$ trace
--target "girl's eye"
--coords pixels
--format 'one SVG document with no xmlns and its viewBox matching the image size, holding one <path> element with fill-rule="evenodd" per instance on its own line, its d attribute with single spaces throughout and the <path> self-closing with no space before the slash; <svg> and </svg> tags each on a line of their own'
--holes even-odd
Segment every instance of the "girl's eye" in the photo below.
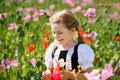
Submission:
<svg viewBox="0 0 120 80">
<path fill-rule="evenodd" d="M 55 32 L 52 32 L 52 34 L 55 34 Z"/>
<path fill-rule="evenodd" d="M 62 34 L 62 32 L 59 32 L 59 34 Z"/>
</svg>

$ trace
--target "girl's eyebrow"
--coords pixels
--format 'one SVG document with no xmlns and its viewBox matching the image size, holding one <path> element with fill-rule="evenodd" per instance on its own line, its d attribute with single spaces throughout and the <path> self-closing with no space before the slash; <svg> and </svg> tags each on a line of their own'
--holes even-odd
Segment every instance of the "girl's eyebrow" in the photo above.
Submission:
<svg viewBox="0 0 120 80">
<path fill-rule="evenodd" d="M 52 32 L 63 32 L 59 30 L 57 31 L 53 31 L 52 29 Z"/>
<path fill-rule="evenodd" d="M 57 33 L 62 33 L 62 31 L 57 31 Z"/>
</svg>

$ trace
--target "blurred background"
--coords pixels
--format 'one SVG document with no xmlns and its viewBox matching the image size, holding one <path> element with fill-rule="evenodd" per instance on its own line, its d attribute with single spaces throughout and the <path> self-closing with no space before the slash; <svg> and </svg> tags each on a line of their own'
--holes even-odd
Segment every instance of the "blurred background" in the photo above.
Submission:
<svg viewBox="0 0 120 80">
<path fill-rule="evenodd" d="M 85 42 L 94 50 L 95 56 L 94 64 L 94 68 L 102 70 L 107 63 L 111 64 L 115 73 L 112 77 L 109 78 L 109 80 L 120 80 L 120 68 L 119 70 L 120 64 L 120 1 L 118 0 L 0 0 L 0 79 L 3 80 L 40 80 L 43 71 L 45 71 L 46 67 L 44 64 L 44 56 L 46 49 L 53 40 L 53 38 L 51 34 L 50 26 L 49 26 L 45 24 L 49 21 L 49 17 L 55 12 L 65 9 L 72 11 L 78 20 L 80 25 L 79 26 L 80 29 L 79 32 L 85 38 Z"/>
</svg>

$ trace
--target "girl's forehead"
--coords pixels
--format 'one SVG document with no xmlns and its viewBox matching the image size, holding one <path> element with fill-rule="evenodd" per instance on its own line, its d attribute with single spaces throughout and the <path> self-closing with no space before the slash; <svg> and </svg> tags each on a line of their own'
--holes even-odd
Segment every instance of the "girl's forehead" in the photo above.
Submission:
<svg viewBox="0 0 120 80">
<path fill-rule="evenodd" d="M 67 29 L 64 24 L 52 24 L 51 27 L 51 29 L 56 30 Z"/>
</svg>

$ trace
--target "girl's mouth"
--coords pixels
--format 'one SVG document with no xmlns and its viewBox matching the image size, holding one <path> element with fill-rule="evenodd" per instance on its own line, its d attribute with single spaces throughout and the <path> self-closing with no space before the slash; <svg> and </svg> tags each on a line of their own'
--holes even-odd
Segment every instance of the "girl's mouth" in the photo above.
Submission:
<svg viewBox="0 0 120 80">
<path fill-rule="evenodd" d="M 64 39 L 61 39 L 57 41 L 62 41 Z"/>
</svg>

